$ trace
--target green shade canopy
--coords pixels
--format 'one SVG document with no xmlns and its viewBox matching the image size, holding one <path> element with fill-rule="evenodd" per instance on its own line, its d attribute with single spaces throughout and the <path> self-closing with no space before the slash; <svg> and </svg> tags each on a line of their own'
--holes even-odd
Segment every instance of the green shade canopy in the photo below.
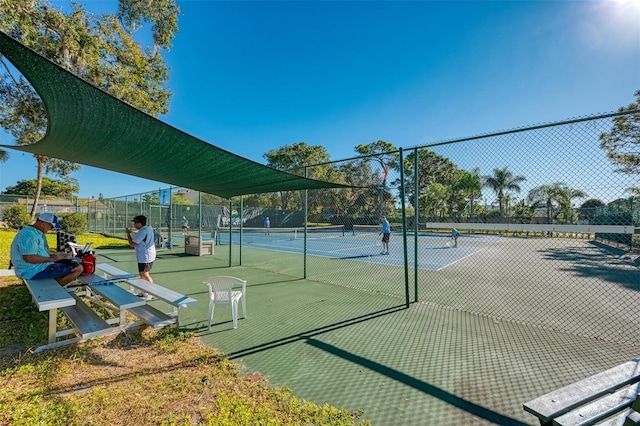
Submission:
<svg viewBox="0 0 640 426">
<path fill-rule="evenodd" d="M 79 78 L 1 32 L 0 33 L 0 51 L 29 81 L 41 97 L 47 111 L 49 123 L 45 137 L 31 145 L 0 145 L 4 147 L 65 160 L 196 190 L 226 198 L 247 194 L 306 189 L 348 187 L 340 184 L 310 179 L 274 169 L 223 150 L 173 127 L 123 102 Z"/>
</svg>

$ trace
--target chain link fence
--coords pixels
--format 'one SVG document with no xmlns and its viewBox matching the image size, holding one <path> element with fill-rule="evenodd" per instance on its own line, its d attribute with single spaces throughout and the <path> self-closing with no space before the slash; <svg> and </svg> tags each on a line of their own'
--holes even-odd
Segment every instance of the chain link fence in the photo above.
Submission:
<svg viewBox="0 0 640 426">
<path fill-rule="evenodd" d="M 610 131 L 620 113 L 575 120 L 402 149 L 306 167 L 293 173 L 351 184 L 353 188 L 256 194 L 227 200 L 182 188 L 173 188 L 103 200 L 88 211 L 89 229 L 121 237 L 133 216 L 144 213 L 158 233 L 158 247 L 182 252 L 185 233 L 216 242 L 214 260 L 228 266 L 244 265 L 317 281 L 359 292 L 364 303 L 372 295 L 385 295 L 382 307 L 377 296 L 371 310 L 423 302 L 475 314 L 614 342 L 640 343 L 640 321 L 634 309 L 640 304 L 639 245 L 639 174 L 618 172 L 600 145 L 602 135 Z M 391 223 L 389 254 L 383 254 L 380 232 L 382 215 Z M 189 227 L 183 231 L 182 224 L 186 219 Z"/>
</svg>

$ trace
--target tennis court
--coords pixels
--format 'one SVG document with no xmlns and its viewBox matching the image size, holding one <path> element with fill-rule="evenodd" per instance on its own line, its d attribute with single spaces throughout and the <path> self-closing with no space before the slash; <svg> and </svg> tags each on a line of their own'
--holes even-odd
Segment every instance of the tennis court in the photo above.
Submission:
<svg viewBox="0 0 640 426">
<path fill-rule="evenodd" d="M 342 235 L 307 240 L 308 245 L 325 242 L 331 254 L 309 257 L 310 279 L 244 266 L 227 267 L 226 249 L 217 245 L 216 256 L 186 256 L 178 250 L 161 250 L 153 271 L 154 280 L 199 300 L 198 306 L 184 310 L 184 327 L 199 333 L 204 343 L 222 350 L 248 374 L 258 372 L 275 385 L 289 387 L 297 397 L 362 411 L 375 425 L 474 424 L 536 424 L 535 418 L 522 411 L 522 403 L 553 389 L 631 359 L 640 352 L 639 345 L 625 342 L 625 333 L 637 333 L 637 267 L 618 260 L 615 251 L 590 241 L 537 238 L 533 240 L 479 235 L 461 237 L 458 249 L 477 245 L 481 249 L 454 263 L 454 249 L 442 248 L 445 236 L 420 235 L 420 244 L 447 255 L 449 264 L 441 270 L 423 270 L 418 278 L 422 301 L 405 310 L 402 296 L 391 294 L 390 287 L 403 288 L 402 267 L 376 264 L 374 260 L 336 259 L 336 252 L 348 244 L 361 245 L 360 251 L 376 248 L 374 237 Z M 207 291 L 202 281 L 210 275 L 231 275 L 248 280 L 247 301 L 248 314 L 233 330 L 229 309 L 216 308 L 212 330 L 206 331 Z M 245 245 L 249 264 L 276 264 L 281 269 L 301 262 L 302 239 L 270 236 Z M 100 253 L 123 269 L 135 271 L 136 265 L 129 249 Z M 583 330 L 616 338 L 597 338 Z M 393 244 L 400 246 L 401 235 L 394 235 Z M 371 258 L 392 259 L 393 255 Z M 589 274 L 589 282 L 579 278 Z"/>
<path fill-rule="evenodd" d="M 271 228 L 268 233 L 264 228 L 243 228 L 242 233 L 238 227 L 231 230 L 231 241 L 235 245 L 242 243 L 244 247 L 294 253 L 304 253 L 306 244 L 306 254 L 334 259 L 345 259 L 376 264 L 402 266 L 404 262 L 403 235 L 399 232 L 392 232 L 389 255 L 382 254 L 381 238 L 377 227 L 362 226 L 347 230 L 342 226 L 326 226 L 328 227 L 307 228 L 306 242 L 304 228 Z M 420 232 L 418 238 L 417 263 L 413 245 L 415 238 L 414 233 L 407 234 L 408 249 L 407 254 L 410 266 L 417 265 L 421 269 L 437 271 L 481 251 L 489 245 L 499 244 L 503 238 L 498 236 L 466 235 L 460 238 L 458 246 L 453 247 L 451 235 L 446 233 Z M 217 244 L 228 245 L 230 239 L 229 228 L 218 231 Z"/>
</svg>

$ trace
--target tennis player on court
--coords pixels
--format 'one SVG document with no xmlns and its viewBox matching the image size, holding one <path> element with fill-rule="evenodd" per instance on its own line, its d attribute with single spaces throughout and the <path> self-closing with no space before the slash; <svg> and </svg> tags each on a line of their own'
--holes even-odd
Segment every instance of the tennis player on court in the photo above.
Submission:
<svg viewBox="0 0 640 426">
<path fill-rule="evenodd" d="M 455 228 L 452 228 L 452 233 L 453 247 L 457 247 L 458 245 L 458 238 L 460 235 L 459 231 Z"/>
<path fill-rule="evenodd" d="M 270 235 L 270 220 L 268 216 L 264 219 L 264 234 L 266 235 Z"/>
<path fill-rule="evenodd" d="M 380 220 L 381 220 L 381 229 L 382 239 L 383 251 L 380 253 L 383 255 L 389 255 L 389 251 L 390 229 L 390 225 L 386 217 L 382 216 Z"/>
</svg>

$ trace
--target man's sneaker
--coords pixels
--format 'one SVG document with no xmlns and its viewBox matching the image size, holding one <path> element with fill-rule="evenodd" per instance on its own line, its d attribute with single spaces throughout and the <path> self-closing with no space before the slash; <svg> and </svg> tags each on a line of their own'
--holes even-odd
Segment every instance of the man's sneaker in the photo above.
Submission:
<svg viewBox="0 0 640 426">
<path fill-rule="evenodd" d="M 74 291 L 75 287 L 77 287 L 85 285 L 84 282 L 81 281 L 77 279 L 75 280 L 70 282 L 63 286 L 63 288 L 67 289 L 68 292 Z"/>
<path fill-rule="evenodd" d="M 388 254 L 384 251 L 383 251 L 379 254 L 383 255 Z"/>
<path fill-rule="evenodd" d="M 387 251 L 382 254 L 389 255 L 389 252 Z"/>
<path fill-rule="evenodd" d="M 137 296 L 145 300 L 146 301 L 153 300 L 154 298 L 153 296 L 145 292 L 140 292 L 142 293 L 137 294 Z"/>
</svg>

